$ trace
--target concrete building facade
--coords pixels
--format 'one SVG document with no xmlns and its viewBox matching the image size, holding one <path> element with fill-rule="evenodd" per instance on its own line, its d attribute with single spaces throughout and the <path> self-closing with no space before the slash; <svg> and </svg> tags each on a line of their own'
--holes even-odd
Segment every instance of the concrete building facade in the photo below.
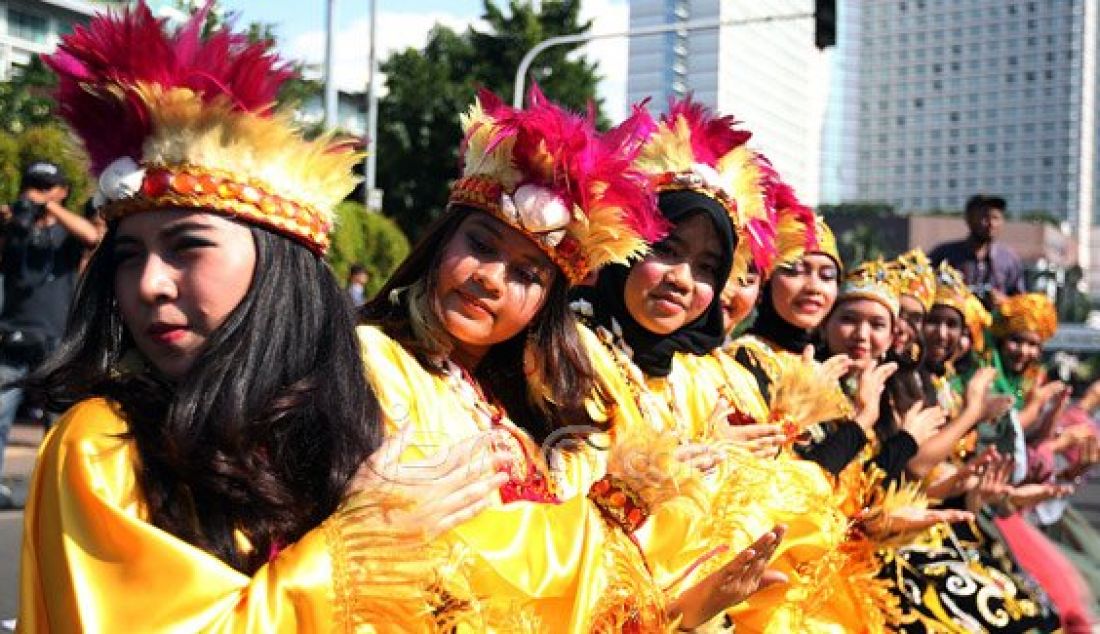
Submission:
<svg viewBox="0 0 1100 634">
<path fill-rule="evenodd" d="M 664 111 L 669 98 L 693 93 L 696 98 L 723 113 L 736 115 L 754 135 L 752 144 L 766 154 L 807 203 L 816 204 L 818 199 L 820 142 L 828 75 L 826 59 L 813 45 L 813 0 L 630 0 L 630 28 L 708 20 L 736 22 L 750 19 L 753 23 L 630 38 L 627 88 L 629 104 L 651 97 L 651 110 Z M 777 16 L 801 16 L 771 21 L 754 21 Z"/>
<path fill-rule="evenodd" d="M 996 193 L 1008 199 L 1010 216 L 1042 212 L 1068 224 L 1077 239 L 1077 261 L 1091 273 L 1094 294 L 1100 291 L 1100 257 L 1092 255 L 1091 227 L 1098 211 L 1095 183 L 1097 172 L 1097 3 L 1089 0 L 839 0 L 838 5 L 838 38 L 822 159 L 822 201 L 827 202 L 887 202 L 903 213 L 959 209 L 974 192 Z"/>
<path fill-rule="evenodd" d="M 0 0 L 0 81 L 10 79 L 13 68 L 26 65 L 35 55 L 52 52 L 61 36 L 71 31 L 74 24 L 87 21 L 95 12 L 112 3 L 99 3 L 80 0 Z"/>
</svg>

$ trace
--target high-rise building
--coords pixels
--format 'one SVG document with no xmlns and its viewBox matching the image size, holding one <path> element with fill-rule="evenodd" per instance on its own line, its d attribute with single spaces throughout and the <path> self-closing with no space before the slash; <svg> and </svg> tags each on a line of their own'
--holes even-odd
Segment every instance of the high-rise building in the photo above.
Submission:
<svg viewBox="0 0 1100 634">
<path fill-rule="evenodd" d="M 735 115 L 754 135 L 751 143 L 766 154 L 807 203 L 816 204 L 819 181 L 819 153 L 828 67 L 822 53 L 814 47 L 814 0 L 630 0 L 630 28 L 711 20 L 735 23 L 719 28 L 683 30 L 663 34 L 630 37 L 627 89 L 629 103 L 652 97 L 651 110 L 662 111 L 670 97 L 680 97 L 689 93 L 722 113 Z"/>
<path fill-rule="evenodd" d="M 80 0 L 0 0 L 0 80 L 10 79 L 13 67 L 26 65 L 34 55 L 52 52 L 61 36 L 71 31 L 74 24 L 87 21 L 95 12 L 112 3 Z"/>
<path fill-rule="evenodd" d="M 1093 0 L 841 0 L 838 4 L 838 39 L 822 160 L 822 202 L 888 202 L 903 213 L 961 209 L 967 197 L 975 193 L 995 193 L 1007 198 L 1010 215 L 1047 214 L 1068 224 L 1079 242 L 1078 262 L 1089 263 L 1089 230 L 1098 206 L 1094 182 L 1097 172 L 1097 3 Z"/>
</svg>

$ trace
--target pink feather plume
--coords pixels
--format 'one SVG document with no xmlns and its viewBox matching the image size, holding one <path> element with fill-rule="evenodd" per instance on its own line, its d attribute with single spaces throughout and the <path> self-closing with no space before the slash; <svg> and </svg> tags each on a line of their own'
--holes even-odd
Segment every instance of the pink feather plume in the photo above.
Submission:
<svg viewBox="0 0 1100 634">
<path fill-rule="evenodd" d="M 689 126 L 693 152 L 697 162 L 713 166 L 717 163 L 718 159 L 749 140 L 751 132 L 737 129 L 737 120 L 731 115 L 718 117 L 712 110 L 689 97 L 681 100 L 670 99 L 669 111 L 662 119 L 670 126 L 674 125 L 678 117 L 682 118 Z"/>
<path fill-rule="evenodd" d="M 60 113 L 83 139 L 96 174 L 121 155 L 141 159 L 141 145 L 150 132 L 150 118 L 145 105 L 133 88 L 138 84 L 155 84 L 166 88 L 183 87 L 195 91 L 207 102 L 223 96 L 238 110 L 265 114 L 271 112 L 280 87 L 294 72 L 269 51 L 270 42 L 250 43 L 244 34 L 235 34 L 225 27 L 203 38 L 201 34 L 210 2 L 175 33 L 169 33 L 164 20 L 155 19 L 144 0 L 118 14 L 100 13 L 86 26 L 77 26 L 73 33 L 64 37 L 56 52 L 43 59 L 60 77 L 56 96 Z"/>
<path fill-rule="evenodd" d="M 656 126 L 644 108 L 638 108 L 621 124 L 602 136 L 595 127 L 595 110 L 590 107 L 584 115 L 570 112 L 549 101 L 536 84 L 528 91 L 528 108 L 519 111 L 508 106 L 488 90 L 479 91 L 478 99 L 483 110 L 495 119 L 497 130 L 487 147 L 492 148 L 508 137 L 514 139 L 512 155 L 515 167 L 527 176 L 528 181 L 553 190 L 571 204 L 587 210 L 597 201 L 602 207 L 614 206 L 623 209 L 625 222 L 646 241 L 657 241 L 667 233 L 667 224 L 657 211 L 654 196 L 645 178 L 631 166 L 645 140 Z"/>
</svg>

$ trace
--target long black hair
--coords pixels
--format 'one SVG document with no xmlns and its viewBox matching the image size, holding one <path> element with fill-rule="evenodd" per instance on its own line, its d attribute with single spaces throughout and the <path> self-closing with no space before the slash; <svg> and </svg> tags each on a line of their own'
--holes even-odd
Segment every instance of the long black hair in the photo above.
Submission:
<svg viewBox="0 0 1100 634">
<path fill-rule="evenodd" d="M 511 420 L 530 434 L 540 444 L 562 426 L 600 427 L 605 424 L 592 420 L 585 401 L 603 394 L 572 312 L 568 308 L 568 281 L 562 272 L 556 271 L 543 306 L 526 328 L 510 339 L 492 346 L 473 373 L 479 384 L 502 405 Z M 456 205 L 432 225 L 376 296 L 361 308 L 360 318 L 363 323 L 376 325 L 413 354 L 429 372 L 441 371 L 431 360 L 434 355 L 449 353 L 442 344 L 442 329 L 434 299 L 442 253 L 468 214 L 484 212 Z M 531 345 L 537 352 L 530 360 L 534 366 L 524 369 L 524 350 Z"/>
<path fill-rule="evenodd" d="M 96 395 L 110 399 L 119 405 L 139 454 L 138 480 L 152 524 L 209 552 L 240 571 L 250 575 L 281 548 L 294 542 L 336 510 L 359 466 L 381 442 L 377 403 L 366 382 L 354 332 L 353 312 L 325 261 L 286 237 L 252 227 L 257 259 L 252 283 L 244 298 L 212 335 L 187 375 L 171 382 L 150 369 L 133 368 L 134 346 L 123 322 L 114 292 L 115 260 L 113 250 L 117 226 L 114 222 L 90 262 L 75 299 L 66 333 L 54 355 L 23 384 L 56 409 Z M 239 529 L 248 539 L 252 548 L 242 549 L 233 535 Z"/>
</svg>

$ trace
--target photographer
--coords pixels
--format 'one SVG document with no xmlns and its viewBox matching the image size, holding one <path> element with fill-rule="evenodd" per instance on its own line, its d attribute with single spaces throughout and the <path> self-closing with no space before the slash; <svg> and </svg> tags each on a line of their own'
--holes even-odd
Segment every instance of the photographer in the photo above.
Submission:
<svg viewBox="0 0 1100 634">
<path fill-rule="evenodd" d="M 99 234 L 94 225 L 80 215 L 68 210 L 62 205 L 69 193 L 69 183 L 56 164 L 37 160 L 29 165 L 23 175 L 19 197 L 10 206 L 10 212 L 2 217 L 0 267 L 4 281 L 4 303 L 0 318 L 0 473 L 3 465 L 3 453 L 11 427 L 23 397 L 22 390 L 8 385 L 22 378 L 51 352 L 64 330 L 71 300 L 77 283 L 78 269 L 84 250 L 96 246 Z M 0 483 L 0 508 L 12 506 L 11 491 Z"/>
</svg>

